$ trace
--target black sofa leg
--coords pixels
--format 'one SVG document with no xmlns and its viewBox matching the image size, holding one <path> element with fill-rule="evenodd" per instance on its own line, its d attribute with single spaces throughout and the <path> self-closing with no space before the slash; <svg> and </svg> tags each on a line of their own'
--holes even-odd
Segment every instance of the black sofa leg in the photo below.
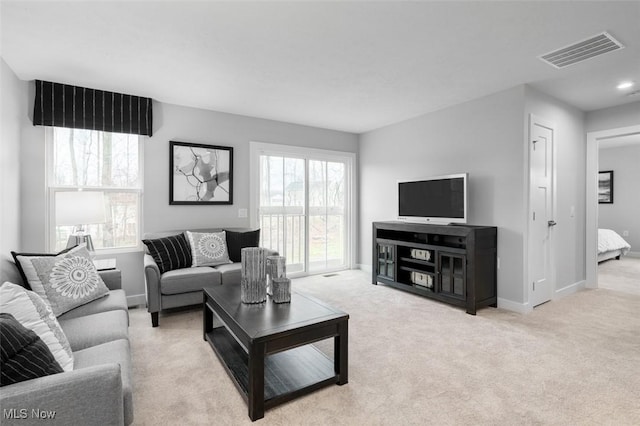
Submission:
<svg viewBox="0 0 640 426">
<path fill-rule="evenodd" d="M 151 313 L 152 327 L 158 327 L 159 323 L 159 312 L 153 312 Z"/>
</svg>

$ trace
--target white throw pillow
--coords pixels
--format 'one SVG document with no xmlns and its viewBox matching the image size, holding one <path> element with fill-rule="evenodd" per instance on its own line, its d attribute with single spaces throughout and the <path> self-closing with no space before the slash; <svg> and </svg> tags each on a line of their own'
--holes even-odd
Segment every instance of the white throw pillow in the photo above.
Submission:
<svg viewBox="0 0 640 426">
<path fill-rule="evenodd" d="M 189 242 L 192 254 L 192 267 L 203 266 L 214 266 L 224 264 L 232 263 L 229 258 L 226 242 L 226 236 L 225 231 L 210 233 L 202 233 L 186 231 L 187 239 Z"/>
<path fill-rule="evenodd" d="M 73 356 L 69 343 L 54 314 L 49 306 L 39 295 L 20 286 L 6 281 L 0 288 L 0 313 L 6 313 L 10 314 L 27 329 L 34 331 L 47 346 L 64 371 L 72 371 L 74 363 Z"/>
<path fill-rule="evenodd" d="M 109 290 L 98 273 L 88 251 L 83 244 L 56 256 L 36 256 L 16 255 L 16 261 L 20 263 L 31 289 L 43 298 L 51 307 L 56 317 L 77 307 L 109 294 Z"/>
</svg>

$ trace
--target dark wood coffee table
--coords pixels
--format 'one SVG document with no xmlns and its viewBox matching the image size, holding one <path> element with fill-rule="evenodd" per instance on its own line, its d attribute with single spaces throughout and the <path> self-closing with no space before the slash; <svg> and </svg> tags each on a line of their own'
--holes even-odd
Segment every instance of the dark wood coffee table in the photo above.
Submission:
<svg viewBox="0 0 640 426">
<path fill-rule="evenodd" d="M 348 381 L 348 314 L 333 308 L 315 298 L 292 291 L 290 304 L 274 304 L 269 297 L 265 303 L 253 305 L 240 303 L 240 286 L 204 287 L 203 324 L 204 339 L 208 341 L 247 403 L 249 416 L 253 421 L 264 417 L 265 410 L 331 384 L 345 385 Z M 312 343 L 334 337 L 334 353 L 333 360 L 318 349 Z"/>
</svg>

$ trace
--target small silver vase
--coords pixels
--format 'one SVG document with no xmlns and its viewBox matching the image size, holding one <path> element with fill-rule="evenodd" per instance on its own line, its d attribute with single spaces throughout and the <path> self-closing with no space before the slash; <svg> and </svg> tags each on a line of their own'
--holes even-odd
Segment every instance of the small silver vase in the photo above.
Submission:
<svg viewBox="0 0 640 426">
<path fill-rule="evenodd" d="M 272 298 L 274 303 L 287 303 L 291 301 L 291 282 L 289 278 L 284 277 L 274 278 L 271 282 L 273 296 L 272 294 Z"/>
<path fill-rule="evenodd" d="M 279 278 L 286 277 L 286 258 L 278 255 L 272 256 L 267 256 L 267 270 L 268 278 L 267 293 L 272 296 L 272 286 L 271 284 L 274 278 Z"/>
</svg>

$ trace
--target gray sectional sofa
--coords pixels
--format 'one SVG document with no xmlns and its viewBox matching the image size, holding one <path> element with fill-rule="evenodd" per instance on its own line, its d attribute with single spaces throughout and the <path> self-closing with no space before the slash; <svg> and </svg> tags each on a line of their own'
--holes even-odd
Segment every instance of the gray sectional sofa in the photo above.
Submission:
<svg viewBox="0 0 640 426">
<path fill-rule="evenodd" d="M 132 378 L 131 358 L 128 334 L 128 312 L 125 292 L 121 288 L 121 278 L 119 270 L 100 271 L 101 276 L 110 291 L 108 295 L 76 308 L 58 317 L 58 321 L 70 344 L 74 360 L 74 370 L 29 380 L 2 387 L 0 394 L 0 405 L 3 410 L 14 410 L 11 418 L 3 417 L 2 425 L 16 424 L 21 425 L 42 424 L 43 420 L 33 416 L 34 410 L 55 412 L 55 417 L 43 422 L 49 424 L 69 425 L 76 424 L 113 425 L 130 425 L 133 421 Z M 26 418 L 19 418 L 23 412 Z"/>
<path fill-rule="evenodd" d="M 202 288 L 206 285 L 239 285 L 241 276 L 241 262 L 212 266 L 193 267 L 171 270 L 161 274 L 158 265 L 147 250 L 144 257 L 144 269 L 145 273 L 147 308 L 150 313 L 153 327 L 157 327 L 159 323 L 159 314 L 160 310 L 199 304 L 203 302 Z M 190 229 L 194 232 L 219 232 L 223 230 L 239 233 L 255 232 L 255 230 L 247 228 L 209 228 L 207 229 Z M 146 233 L 143 240 L 163 238 L 185 232 L 182 230 Z M 278 254 L 274 250 L 270 254 Z"/>
</svg>

